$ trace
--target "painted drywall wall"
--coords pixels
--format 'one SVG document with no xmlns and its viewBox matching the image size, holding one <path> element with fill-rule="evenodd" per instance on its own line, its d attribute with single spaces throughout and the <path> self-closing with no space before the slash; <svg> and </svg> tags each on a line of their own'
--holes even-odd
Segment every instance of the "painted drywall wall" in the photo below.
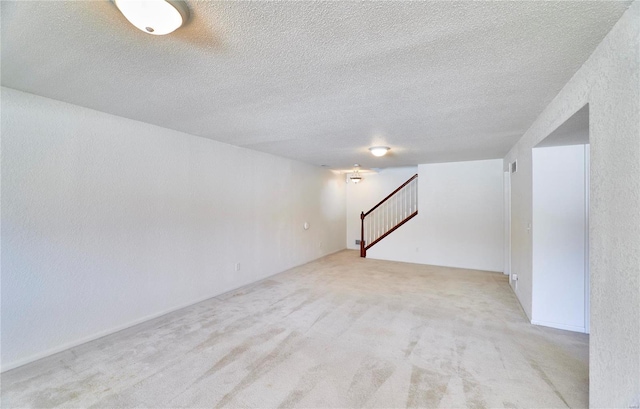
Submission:
<svg viewBox="0 0 640 409">
<path fill-rule="evenodd" d="M 343 178 L 321 168 L 241 148 L 5 88 L 2 90 L 2 369 L 6 369 L 161 314 L 225 292 L 344 248 L 345 216 L 345 188 Z M 308 230 L 303 229 L 303 222 L 311 224 Z"/>
<path fill-rule="evenodd" d="M 418 172 L 418 166 L 413 167 L 404 167 L 383 169 L 376 173 L 363 173 L 364 180 L 358 184 L 348 183 L 346 187 L 347 228 L 346 243 L 348 249 L 360 249 L 359 245 L 355 245 L 355 240 L 361 238 L 361 228 L 360 215 L 362 211 L 366 212 L 414 175 Z"/>
<path fill-rule="evenodd" d="M 532 229 L 533 241 L 532 286 L 532 323 L 571 331 L 586 332 L 586 303 L 585 291 L 588 281 L 584 278 L 587 271 L 586 248 L 588 243 L 586 234 L 587 220 L 586 164 L 588 145 L 546 147 L 533 149 L 533 216 Z"/>
<path fill-rule="evenodd" d="M 526 232 L 526 225 L 532 221 L 532 148 L 586 104 L 589 103 L 590 179 L 589 234 L 590 294 L 590 372 L 589 381 L 590 405 L 594 407 L 637 407 L 640 402 L 640 286 L 640 2 L 635 1 L 589 58 L 536 120 L 505 158 L 504 166 L 517 158 L 519 170 L 511 179 L 512 197 L 512 268 L 520 277 L 517 295 L 525 311 L 531 317 L 532 239 Z"/>
<path fill-rule="evenodd" d="M 504 263 L 503 250 L 503 180 L 502 159 L 418 165 L 419 178 L 418 185 L 419 211 L 418 215 L 389 236 L 367 251 L 367 257 L 378 259 L 503 272 Z"/>
</svg>

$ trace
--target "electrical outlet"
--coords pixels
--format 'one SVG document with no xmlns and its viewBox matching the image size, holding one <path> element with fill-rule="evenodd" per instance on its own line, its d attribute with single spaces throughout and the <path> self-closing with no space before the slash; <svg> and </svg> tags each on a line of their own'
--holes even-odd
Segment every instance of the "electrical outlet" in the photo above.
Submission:
<svg viewBox="0 0 640 409">
<path fill-rule="evenodd" d="M 362 240 L 356 239 L 355 242 L 356 245 L 360 245 L 361 241 Z"/>
<path fill-rule="evenodd" d="M 236 273 L 238 271 L 240 271 L 241 265 L 240 263 L 236 263 L 235 265 L 235 269 Z"/>
</svg>

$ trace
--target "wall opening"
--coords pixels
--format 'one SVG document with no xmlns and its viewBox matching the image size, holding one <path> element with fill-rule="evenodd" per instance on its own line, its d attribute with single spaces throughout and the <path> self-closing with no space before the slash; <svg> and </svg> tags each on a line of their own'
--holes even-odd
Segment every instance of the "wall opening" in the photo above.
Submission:
<svg viewBox="0 0 640 409">
<path fill-rule="evenodd" d="M 532 152 L 533 201 L 532 228 L 533 257 L 532 286 L 532 323 L 554 328 L 589 333 L 589 210 L 589 113 L 587 104 L 537 145 Z"/>
</svg>

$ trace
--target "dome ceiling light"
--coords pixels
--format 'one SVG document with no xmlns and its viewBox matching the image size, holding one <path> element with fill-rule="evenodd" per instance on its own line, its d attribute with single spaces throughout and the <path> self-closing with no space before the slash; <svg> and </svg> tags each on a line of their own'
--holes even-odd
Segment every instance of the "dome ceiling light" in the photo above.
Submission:
<svg viewBox="0 0 640 409">
<path fill-rule="evenodd" d="M 369 150 L 373 155 L 377 157 L 381 157 L 385 155 L 390 149 L 389 147 L 383 146 L 373 146 L 375 147 L 370 147 Z"/>
<path fill-rule="evenodd" d="M 113 0 L 115 4 L 129 22 L 142 31 L 149 34 L 158 35 L 166 35 L 176 30 L 186 23 L 189 17 L 189 10 L 185 3 L 181 1 L 163 0 Z"/>
</svg>

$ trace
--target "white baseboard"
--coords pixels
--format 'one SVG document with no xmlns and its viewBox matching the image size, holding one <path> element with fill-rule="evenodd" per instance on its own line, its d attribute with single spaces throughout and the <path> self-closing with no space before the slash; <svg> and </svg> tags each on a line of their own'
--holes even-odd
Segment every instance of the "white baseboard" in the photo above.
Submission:
<svg viewBox="0 0 640 409">
<path fill-rule="evenodd" d="M 217 294 L 210 296 L 164 310 L 160 312 L 148 315 L 125 324 L 114 327 L 88 336 L 80 339 L 69 342 L 48 350 L 43 351 L 19 360 L 2 365 L 0 372 L 4 372 L 27 364 L 83 344 L 134 326 L 170 313 L 196 304 L 221 295 Z"/>
<path fill-rule="evenodd" d="M 585 327 L 575 326 L 557 323 L 535 320 L 531 320 L 531 324 L 536 325 L 548 327 L 575 332 L 586 333 Z"/>
<path fill-rule="evenodd" d="M 344 248 L 337 250 L 329 250 L 317 258 L 289 268 L 277 273 L 274 273 L 260 279 L 231 288 L 219 293 L 214 294 L 198 299 L 152 314 L 148 315 L 125 324 L 110 328 L 79 339 L 58 346 L 6 364 L 2 364 L 0 368 L 0 373 L 5 372 L 55 354 L 97 339 L 101 338 L 142 323 L 199 303 L 225 294 L 247 286 L 255 285 L 280 273 L 318 259 L 338 252 L 344 250 Z"/>
</svg>

